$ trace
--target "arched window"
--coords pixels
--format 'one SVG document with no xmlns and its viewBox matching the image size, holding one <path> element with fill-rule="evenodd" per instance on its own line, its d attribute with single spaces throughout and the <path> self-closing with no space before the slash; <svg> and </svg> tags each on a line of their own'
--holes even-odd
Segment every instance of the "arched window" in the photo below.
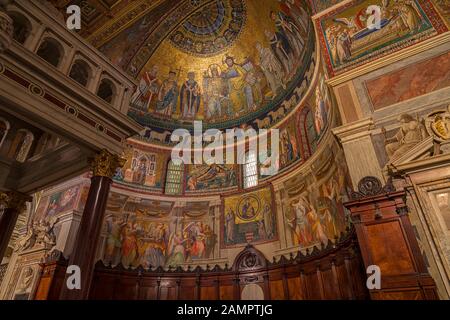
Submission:
<svg viewBox="0 0 450 320">
<path fill-rule="evenodd" d="M 76 60 L 73 64 L 70 71 L 69 76 L 71 78 L 83 86 L 87 86 L 89 79 L 90 74 L 91 74 L 89 65 L 84 61 L 82 60 Z"/>
<path fill-rule="evenodd" d="M 9 155 L 12 158 L 19 162 L 25 162 L 27 158 L 33 142 L 34 138 L 33 134 L 27 130 L 21 129 L 17 133 L 12 144 Z"/>
<path fill-rule="evenodd" d="M 300 114 L 299 121 L 299 125 L 300 135 L 304 159 L 309 158 L 316 149 L 319 136 L 316 130 L 314 121 L 314 117 L 309 107 L 305 107 Z"/>
<path fill-rule="evenodd" d="M 50 38 L 46 38 L 41 44 L 38 50 L 37 51 L 37 55 L 52 65 L 56 67 L 58 67 L 59 64 L 63 55 L 63 51 L 64 51 L 62 47 L 56 40 Z"/>
<path fill-rule="evenodd" d="M 248 152 L 246 155 L 245 159 L 245 163 L 243 167 L 243 180 L 244 188 L 250 188 L 258 185 L 258 174 L 257 157 L 255 152 Z"/>
<path fill-rule="evenodd" d="M 29 20 L 23 15 L 17 12 L 8 12 L 9 16 L 12 18 L 13 22 L 13 39 L 20 43 L 20 44 L 24 44 L 31 32 L 32 28 L 32 26 Z"/>
<path fill-rule="evenodd" d="M 182 188 L 182 184 L 184 173 L 184 166 L 182 163 L 178 164 L 176 164 L 172 161 L 171 160 L 168 164 L 166 178 L 165 189 L 165 193 L 174 195 L 181 194 Z"/>
<path fill-rule="evenodd" d="M 2 146 L 5 139 L 8 133 L 10 126 L 8 122 L 6 120 L 0 119 L 0 147 Z"/>
<path fill-rule="evenodd" d="M 113 102 L 114 90 L 114 86 L 111 81 L 107 79 L 103 79 L 100 84 L 97 92 L 97 96 L 98 96 L 108 103 L 112 103 Z"/>
</svg>

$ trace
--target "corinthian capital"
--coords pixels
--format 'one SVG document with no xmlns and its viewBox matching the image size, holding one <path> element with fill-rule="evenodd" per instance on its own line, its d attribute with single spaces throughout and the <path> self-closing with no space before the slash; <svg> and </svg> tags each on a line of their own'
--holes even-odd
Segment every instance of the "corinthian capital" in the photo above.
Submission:
<svg viewBox="0 0 450 320">
<path fill-rule="evenodd" d="M 0 192 L 0 206 L 1 204 L 4 208 L 11 209 L 15 209 L 20 212 L 26 209 L 26 202 L 28 202 L 32 200 L 32 198 L 28 195 L 13 191 L 8 191 L 6 192 Z"/>
<path fill-rule="evenodd" d="M 112 178 L 116 171 L 116 169 L 121 167 L 126 163 L 126 159 L 122 158 L 117 155 L 111 153 L 105 149 L 101 150 L 95 157 L 90 159 L 90 162 L 94 177 L 95 176 L 99 176 Z"/>
</svg>

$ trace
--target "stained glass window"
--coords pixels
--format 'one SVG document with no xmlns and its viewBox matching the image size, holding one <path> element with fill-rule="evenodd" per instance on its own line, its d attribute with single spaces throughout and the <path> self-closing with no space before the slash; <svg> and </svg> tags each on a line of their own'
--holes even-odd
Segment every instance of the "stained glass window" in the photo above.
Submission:
<svg viewBox="0 0 450 320">
<path fill-rule="evenodd" d="M 184 168 L 183 164 L 176 164 L 171 161 L 170 161 L 168 165 L 166 178 L 165 191 L 166 194 L 173 194 L 171 195 L 181 194 L 182 188 L 182 183 Z"/>
<path fill-rule="evenodd" d="M 244 166 L 244 188 L 250 188 L 258 185 L 258 175 L 257 160 L 256 153 L 252 152 L 248 152 L 246 156 L 246 160 Z"/>
</svg>

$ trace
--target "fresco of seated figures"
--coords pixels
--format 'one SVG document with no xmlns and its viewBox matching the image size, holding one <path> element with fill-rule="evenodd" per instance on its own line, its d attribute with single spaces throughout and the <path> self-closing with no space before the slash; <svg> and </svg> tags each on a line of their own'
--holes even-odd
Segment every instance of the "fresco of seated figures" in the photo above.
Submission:
<svg viewBox="0 0 450 320">
<path fill-rule="evenodd" d="M 327 52 L 327 66 L 331 75 L 336 75 L 349 70 L 357 66 L 385 55 L 409 46 L 442 33 L 448 30 L 431 0 L 378 0 L 374 1 L 362 0 L 353 0 L 325 14 L 317 20 L 317 26 L 320 32 L 324 52 Z M 375 28 L 373 22 L 377 11 L 380 15 L 380 28 Z M 379 9 L 374 9 L 374 5 Z"/>
<path fill-rule="evenodd" d="M 222 226 L 222 247 L 226 248 L 244 245 L 250 242 L 254 243 L 260 243 L 278 240 L 278 235 L 276 223 L 276 213 L 274 207 L 271 187 L 267 187 L 259 190 L 239 195 L 235 195 L 224 198 L 223 203 Z"/>
<path fill-rule="evenodd" d="M 239 125 L 276 108 L 302 81 L 311 60 L 311 53 L 314 49 L 312 25 L 309 20 L 310 8 L 302 1 L 296 0 L 284 1 L 267 0 L 263 2 L 256 0 L 221 0 L 212 2 L 193 14 L 165 38 L 154 51 L 137 76 L 139 84 L 132 97 L 129 115 L 144 126 L 174 129 L 180 126 L 191 127 L 193 120 L 205 120 L 205 125 L 221 128 Z M 120 44 L 113 42 L 104 46 L 104 52 L 111 55 Z"/>
<path fill-rule="evenodd" d="M 173 267 L 199 260 L 212 258 L 217 238 L 214 228 L 213 220 L 209 214 L 210 210 L 208 202 L 194 203 L 187 203 L 185 207 L 176 207 L 173 202 L 141 199 L 134 199 L 124 195 L 112 192 L 109 197 L 103 231 L 102 254 L 103 263 L 114 265 L 121 264 L 126 267 L 136 267 L 141 266 L 146 269 L 160 267 Z"/>
<path fill-rule="evenodd" d="M 333 240 L 343 232 L 344 232 L 348 224 L 345 210 L 342 204 L 348 200 L 352 189 L 348 177 L 347 168 L 341 154 L 336 157 L 343 160 L 325 166 L 328 168 L 317 171 L 326 170 L 323 172 L 319 172 L 319 176 L 311 174 L 304 178 L 300 176 L 295 177 L 285 183 L 285 188 L 282 194 L 282 202 L 284 221 L 293 246 L 307 247 L 315 245 L 326 244 L 329 239 Z M 330 157 L 323 159 L 327 162 Z M 334 153 L 328 156 L 334 157 Z"/>
</svg>

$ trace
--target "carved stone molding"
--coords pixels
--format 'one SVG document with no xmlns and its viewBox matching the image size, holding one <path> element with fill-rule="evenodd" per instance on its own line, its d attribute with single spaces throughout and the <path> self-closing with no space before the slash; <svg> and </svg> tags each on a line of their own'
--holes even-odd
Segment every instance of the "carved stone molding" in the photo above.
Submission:
<svg viewBox="0 0 450 320">
<path fill-rule="evenodd" d="M 383 186 L 380 180 L 376 177 L 370 176 L 366 176 L 359 181 L 358 186 L 358 191 L 352 191 L 351 198 L 355 200 L 361 198 L 373 196 L 387 193 L 394 192 L 395 189 L 390 178 L 385 186 Z"/>
<path fill-rule="evenodd" d="M 117 155 L 110 153 L 108 150 L 104 149 L 98 153 L 94 158 L 89 159 L 92 170 L 94 176 L 98 176 L 112 178 L 116 172 L 116 169 L 121 167 L 126 163 L 126 159 L 122 158 Z"/>
</svg>

